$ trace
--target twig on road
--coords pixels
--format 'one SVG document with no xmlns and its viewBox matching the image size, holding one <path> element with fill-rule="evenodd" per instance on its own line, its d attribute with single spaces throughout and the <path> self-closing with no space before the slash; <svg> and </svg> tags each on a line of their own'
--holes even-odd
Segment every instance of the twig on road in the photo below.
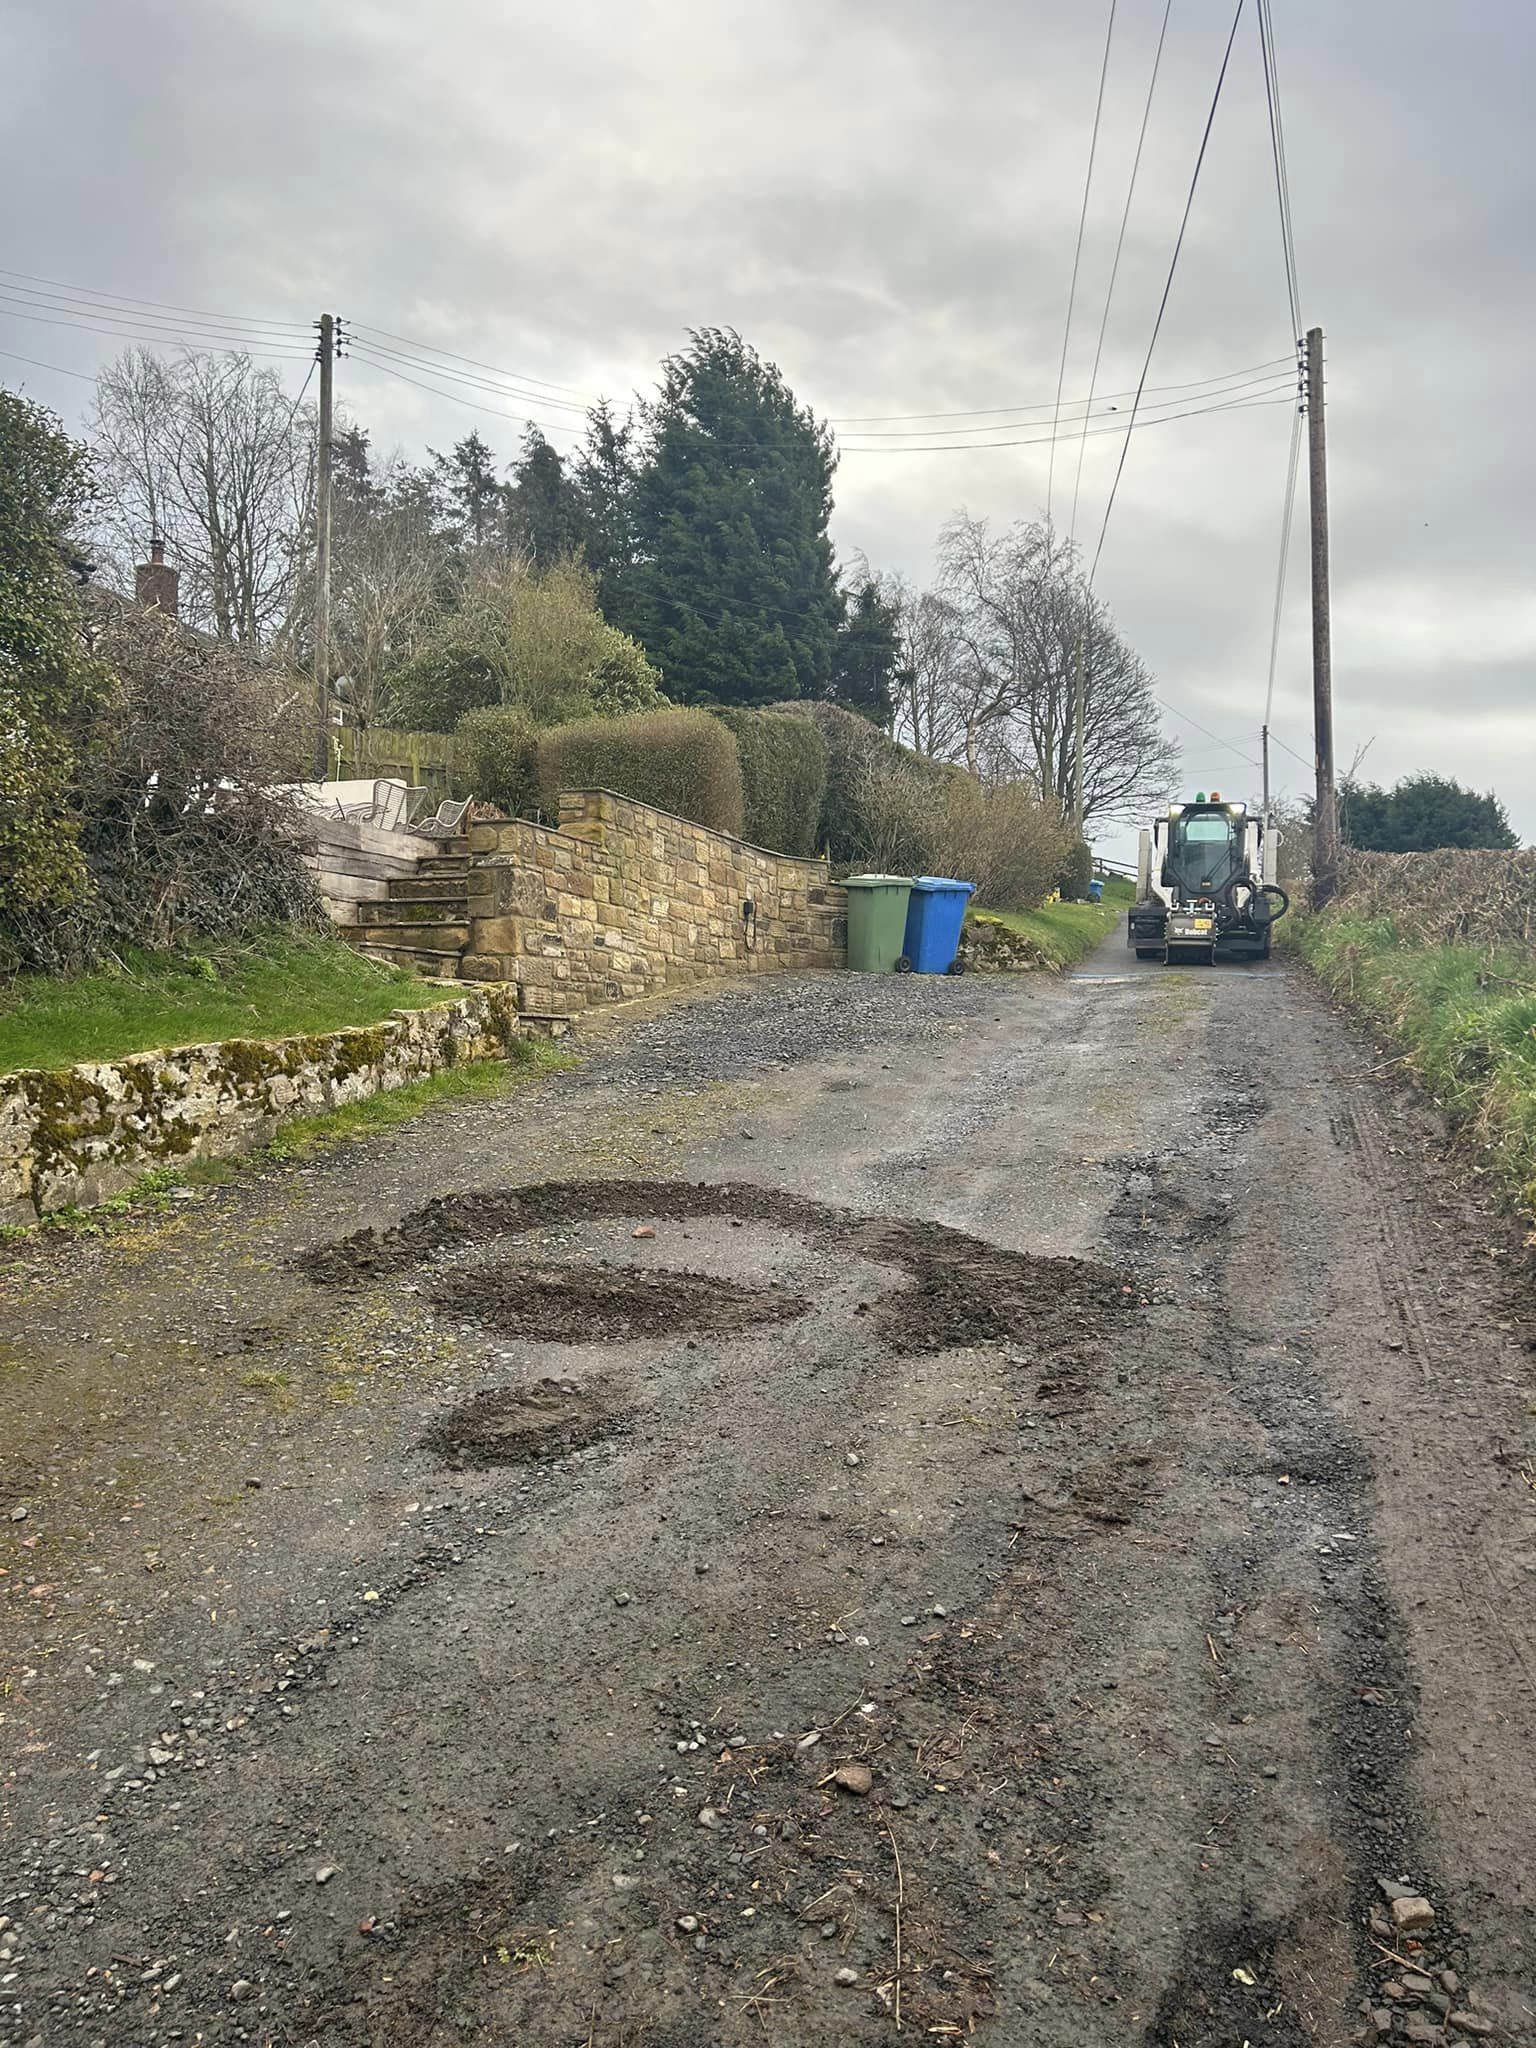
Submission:
<svg viewBox="0 0 1536 2048">
<path fill-rule="evenodd" d="M 900 1856 L 893 1830 L 888 1820 L 883 1820 L 884 1829 L 892 1850 L 895 1866 L 897 1885 L 895 1912 L 894 2022 L 896 2031 L 901 2031 L 902 1914 L 904 1903 L 904 1880 Z"/>
</svg>

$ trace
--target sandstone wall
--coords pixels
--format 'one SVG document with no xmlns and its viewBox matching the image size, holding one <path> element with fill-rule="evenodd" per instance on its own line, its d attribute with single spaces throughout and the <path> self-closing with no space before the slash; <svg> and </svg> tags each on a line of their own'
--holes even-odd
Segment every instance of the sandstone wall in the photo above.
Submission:
<svg viewBox="0 0 1536 2048">
<path fill-rule="evenodd" d="M 49 1210 L 107 1200 L 159 1165 L 249 1151 L 270 1139 L 280 1118 L 298 1112 L 321 1112 L 393 1089 L 459 1062 L 501 1055 L 521 1030 L 512 989 L 486 988 L 434 1009 L 396 1012 L 377 1025 L 271 1041 L 235 1040 L 143 1054 L 50 1072 L 31 1071 L 0 1077 L 0 1223 L 30 1223 Z"/>
<path fill-rule="evenodd" d="M 846 891 L 830 884 L 826 862 L 773 854 L 609 792 L 562 792 L 560 830 L 514 821 L 474 824 L 470 834 L 470 939 L 460 971 L 467 979 L 515 981 L 524 1011 L 576 1013 L 591 1004 L 647 994 L 702 978 L 753 971 L 842 967 L 846 954 Z M 746 902 L 755 904 L 755 920 L 742 917 Z"/>
</svg>

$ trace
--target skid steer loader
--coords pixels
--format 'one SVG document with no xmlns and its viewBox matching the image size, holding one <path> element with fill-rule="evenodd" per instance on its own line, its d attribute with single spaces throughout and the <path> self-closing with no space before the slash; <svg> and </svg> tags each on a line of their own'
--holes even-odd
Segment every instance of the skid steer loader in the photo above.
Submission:
<svg viewBox="0 0 1536 2048">
<path fill-rule="evenodd" d="M 1279 833 L 1242 804 L 1226 803 L 1213 791 L 1183 805 L 1175 805 L 1140 834 L 1137 899 L 1128 917 L 1128 941 L 1139 959 L 1161 959 L 1169 963 L 1205 964 L 1269 958 L 1273 926 L 1290 906 L 1285 892 L 1274 879 Z"/>
</svg>

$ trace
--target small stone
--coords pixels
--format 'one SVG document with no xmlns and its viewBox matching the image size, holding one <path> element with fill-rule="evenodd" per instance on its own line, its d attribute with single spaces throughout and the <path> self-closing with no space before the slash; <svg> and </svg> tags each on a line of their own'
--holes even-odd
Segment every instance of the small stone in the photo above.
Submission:
<svg viewBox="0 0 1536 2048">
<path fill-rule="evenodd" d="M 10 1521 L 17 1523 L 25 1522 L 29 1517 L 29 1508 L 24 1505 L 19 1505 L 11 1510 Z"/>
<path fill-rule="evenodd" d="M 819 1730 L 811 1730 L 799 1739 L 796 1745 L 797 1754 L 808 1751 L 820 1743 L 822 1738 Z"/>
<path fill-rule="evenodd" d="M 317 1885 L 322 1886 L 330 1882 L 336 1873 L 336 1867 L 328 1865 L 316 1869 L 314 1881 Z"/>
<path fill-rule="evenodd" d="M 231 1997 L 236 2000 L 242 2000 L 250 1996 L 254 1990 L 254 1985 L 250 1980 L 240 1979 L 234 1981 L 231 1986 Z"/>
<path fill-rule="evenodd" d="M 696 1916 L 689 1914 L 679 1915 L 675 1923 L 678 1930 L 687 1934 L 693 1934 L 697 1932 L 700 1924 Z"/>
<path fill-rule="evenodd" d="M 718 1830 L 721 1824 L 721 1817 L 717 1810 L 707 1806 L 700 1810 L 697 1816 L 697 1824 L 704 1829 L 711 1831 Z"/>
<path fill-rule="evenodd" d="M 818 1520 L 825 1522 L 830 1522 L 833 1518 L 832 1510 L 823 1506 L 817 1510 Z"/>
<path fill-rule="evenodd" d="M 654 1239 L 656 1235 L 655 1229 L 647 1225 L 643 1225 L 636 1228 L 632 1233 L 632 1237 L 637 1240 L 647 1240 Z"/>
<path fill-rule="evenodd" d="M 855 1761 L 840 1765 L 833 1775 L 833 1781 L 844 1790 L 855 1796 L 862 1797 L 868 1795 L 873 1786 L 873 1775 L 869 1765 Z"/>
<path fill-rule="evenodd" d="M 1417 1997 L 1427 1996 L 1433 1988 L 1431 1978 L 1420 1973 L 1405 1973 L 1401 1980 L 1404 1990 L 1411 1995 Z"/>
<path fill-rule="evenodd" d="M 930 1609 L 930 1612 L 933 1617 L 941 1619 L 947 1618 L 947 1609 L 943 1604 L 934 1603 Z"/>
<path fill-rule="evenodd" d="M 1438 1980 L 1441 1987 L 1444 1991 L 1453 1994 L 1457 1993 L 1462 1986 L 1457 1972 L 1453 1969 L 1442 1969 L 1438 1974 Z"/>
<path fill-rule="evenodd" d="M 848 1966 L 842 1966 L 834 1974 L 834 1982 L 840 1986 L 849 1987 L 856 1986 L 859 1982 L 859 1974 L 857 1970 Z"/>
<path fill-rule="evenodd" d="M 182 1974 L 178 1972 L 173 1972 L 162 1980 L 159 1988 L 162 1993 L 168 1993 L 174 1991 L 182 1981 Z"/>
<path fill-rule="evenodd" d="M 1393 2017 L 1391 2009 L 1384 2007 L 1374 2009 L 1370 2016 L 1372 2024 L 1377 2034 L 1384 2035 L 1390 2033 L 1393 2023 Z"/>
<path fill-rule="evenodd" d="M 901 1616 L 900 1626 L 905 1627 L 912 1627 L 917 1625 L 918 1616 L 911 1614 Z"/>
<path fill-rule="evenodd" d="M 1389 1910 L 1394 1927 L 1400 1932 L 1413 1930 L 1433 1924 L 1435 1917 L 1434 1909 L 1428 1901 L 1421 1896 L 1409 1896 L 1392 1897 Z"/>
<path fill-rule="evenodd" d="M 248 1475 L 244 1482 L 246 1489 L 255 1491 L 262 1489 L 263 1481 L 259 1476 Z"/>
<path fill-rule="evenodd" d="M 1472 2036 L 1483 2037 L 1492 2035 L 1495 2031 L 1494 2022 L 1484 2014 L 1457 2008 L 1449 2013 L 1449 2024 L 1459 2032 Z"/>
<path fill-rule="evenodd" d="M 863 1463 L 859 1454 L 853 1451 L 845 1453 L 845 1464 L 850 1468 L 857 1468 Z"/>
<path fill-rule="evenodd" d="M 828 1939 L 835 1938 L 838 1932 L 837 1922 L 829 1920 L 822 1923 L 820 1927 L 821 1938 Z"/>
<path fill-rule="evenodd" d="M 612 1883 L 614 1889 L 620 1891 L 627 1891 L 636 1888 L 640 1881 L 638 1876 L 628 1873 L 621 1872 L 613 1874 Z"/>
<path fill-rule="evenodd" d="M 627 1607 L 631 1602 L 631 1595 L 627 1592 L 619 1592 L 614 1594 L 614 1604 L 619 1607 Z"/>
</svg>

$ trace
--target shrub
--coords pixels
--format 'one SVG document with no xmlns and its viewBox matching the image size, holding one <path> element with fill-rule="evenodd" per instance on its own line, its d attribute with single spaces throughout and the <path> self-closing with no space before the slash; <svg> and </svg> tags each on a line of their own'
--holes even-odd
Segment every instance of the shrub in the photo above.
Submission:
<svg viewBox="0 0 1536 2048">
<path fill-rule="evenodd" d="M 670 709 L 616 718 L 591 718 L 547 730 L 538 741 L 538 779 L 542 803 L 553 812 L 561 789 L 605 788 L 727 834 L 740 836 L 744 822 L 742 776 L 735 739 L 718 718 L 699 710 Z"/>
<path fill-rule="evenodd" d="M 721 708 L 715 713 L 733 734 L 738 748 L 744 793 L 745 837 L 755 845 L 787 854 L 805 856 L 815 854 L 827 779 L 827 749 L 818 726 L 806 719 L 741 708 Z"/>
<path fill-rule="evenodd" d="M 484 653 L 444 638 L 435 641 L 391 674 L 387 691 L 390 714 L 402 728 L 426 732 L 445 733 L 454 731 L 464 716 L 477 709 L 497 705 L 501 695 L 498 675 Z"/>
<path fill-rule="evenodd" d="M 1069 838 L 1059 870 L 1058 884 L 1063 900 L 1080 901 L 1087 899 L 1088 885 L 1092 875 L 1093 859 L 1091 847 L 1082 838 Z"/>
<path fill-rule="evenodd" d="M 462 718 L 457 729 L 459 769 L 470 795 L 496 805 L 512 817 L 535 807 L 539 798 L 538 761 L 538 730 L 519 706 L 492 706 L 471 711 Z"/>
<path fill-rule="evenodd" d="M 933 825 L 930 847 L 931 870 L 974 882 L 977 907 L 1021 911 L 1038 906 L 1056 884 L 1071 844 L 1071 831 L 1054 799 L 1042 799 L 1029 783 L 1011 782 L 987 789 L 968 775 L 951 779 L 941 795 Z"/>
</svg>

